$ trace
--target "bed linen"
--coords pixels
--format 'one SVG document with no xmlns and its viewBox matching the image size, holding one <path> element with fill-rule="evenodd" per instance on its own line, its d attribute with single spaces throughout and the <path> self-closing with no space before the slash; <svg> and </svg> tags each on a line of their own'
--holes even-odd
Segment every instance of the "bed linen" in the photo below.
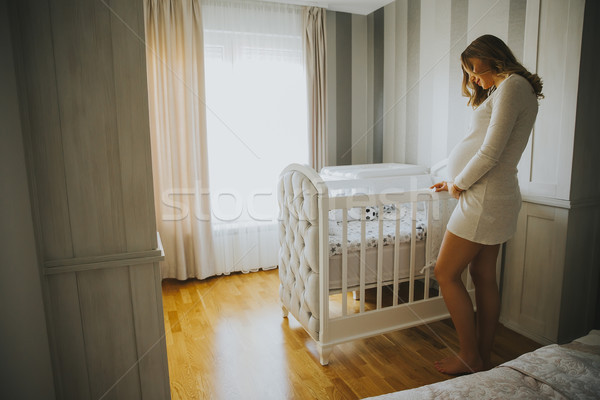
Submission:
<svg viewBox="0 0 600 400">
<path fill-rule="evenodd" d="M 594 330 L 588 335 L 565 345 L 549 345 L 505 363 L 489 371 L 472 374 L 412 389 L 369 398 L 373 400 L 438 399 L 598 399 L 600 395 L 600 331 Z"/>
</svg>

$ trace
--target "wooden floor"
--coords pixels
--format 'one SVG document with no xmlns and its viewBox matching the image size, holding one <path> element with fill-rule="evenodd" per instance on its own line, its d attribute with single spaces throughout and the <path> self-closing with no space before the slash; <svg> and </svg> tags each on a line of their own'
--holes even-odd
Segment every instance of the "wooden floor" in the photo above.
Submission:
<svg viewBox="0 0 600 400">
<path fill-rule="evenodd" d="M 293 317 L 282 318 L 278 297 L 278 270 L 272 270 L 246 274 L 236 274 L 199 281 L 193 280 L 185 281 L 165 280 L 162 285 L 169 371 L 173 399 L 353 399 L 374 396 L 445 380 L 448 376 L 439 373 L 431 366 L 434 361 L 452 354 L 452 349 L 457 349 L 457 340 L 452 324 L 448 320 L 339 345 L 334 348 L 329 365 L 324 367 L 320 365 L 315 343 Z M 499 364 L 541 346 L 501 326 L 497 335 L 492 362 Z"/>
</svg>

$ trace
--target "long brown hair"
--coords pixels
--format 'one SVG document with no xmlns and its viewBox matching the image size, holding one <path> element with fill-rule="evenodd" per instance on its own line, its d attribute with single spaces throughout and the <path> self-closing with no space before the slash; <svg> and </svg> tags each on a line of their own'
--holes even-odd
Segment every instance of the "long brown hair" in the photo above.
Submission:
<svg viewBox="0 0 600 400">
<path fill-rule="evenodd" d="M 481 36 L 473 41 L 461 54 L 461 59 L 463 76 L 462 89 L 463 95 L 469 98 L 468 104 L 474 108 L 480 105 L 492 92 L 495 88 L 486 90 L 470 81 L 469 74 L 473 69 L 472 64 L 467 59 L 474 58 L 484 61 L 496 75 L 507 76 L 514 73 L 519 74 L 529 81 L 535 93 L 538 98 L 543 98 L 542 90 L 543 84 L 541 78 L 536 74 L 532 74 L 520 63 L 517 60 L 510 49 L 502 40 L 495 36 L 489 34 Z"/>
</svg>

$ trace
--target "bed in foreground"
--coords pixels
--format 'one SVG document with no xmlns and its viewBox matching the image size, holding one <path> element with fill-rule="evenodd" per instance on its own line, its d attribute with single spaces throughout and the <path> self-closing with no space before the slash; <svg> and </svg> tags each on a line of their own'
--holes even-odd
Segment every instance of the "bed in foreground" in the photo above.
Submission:
<svg viewBox="0 0 600 400">
<path fill-rule="evenodd" d="M 564 345 L 549 345 L 521 356 L 514 360 L 505 363 L 489 371 L 467 375 L 421 387 L 369 398 L 373 400 L 438 399 L 594 399 L 600 398 L 600 330 L 593 330 L 586 336 Z"/>
</svg>

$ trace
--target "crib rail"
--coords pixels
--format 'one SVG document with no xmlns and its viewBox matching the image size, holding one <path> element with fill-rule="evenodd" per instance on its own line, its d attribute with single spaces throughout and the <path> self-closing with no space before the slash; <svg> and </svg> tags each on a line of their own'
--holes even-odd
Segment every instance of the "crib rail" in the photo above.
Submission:
<svg viewBox="0 0 600 400">
<path fill-rule="evenodd" d="M 342 289 L 334 292 L 326 288 L 328 295 L 335 293 L 341 293 L 342 310 L 341 318 L 348 316 L 348 292 L 357 290 L 357 287 L 348 288 L 348 216 L 349 210 L 359 208 L 360 212 L 361 235 L 359 255 L 360 263 L 360 283 L 358 288 L 359 314 L 367 312 L 365 304 L 366 299 L 365 292 L 367 287 L 376 288 L 376 301 L 375 310 L 383 309 L 383 298 L 384 290 L 388 290 L 392 286 L 392 306 L 398 306 L 400 284 L 407 282 L 409 286 L 407 303 L 413 303 L 415 299 L 415 285 L 420 279 L 423 283 L 423 300 L 430 299 L 430 294 L 432 273 L 431 268 L 434 264 L 436 256 L 432 253 L 432 240 L 425 240 L 425 261 L 423 265 L 417 265 L 417 211 L 419 202 L 426 205 L 427 223 L 427 234 L 431 235 L 435 229 L 434 222 L 439 220 L 439 227 L 443 230 L 444 222 L 448 220 L 450 210 L 442 205 L 451 197 L 446 193 L 437 193 L 427 189 L 393 193 L 375 194 L 362 194 L 329 198 L 328 202 L 327 211 L 341 210 L 342 219 L 341 262 Z M 384 219 L 381 212 L 377 220 L 378 228 L 377 243 L 376 284 L 368 284 L 365 279 L 366 271 L 369 267 L 365 261 L 366 257 L 366 207 L 374 207 L 380 210 L 385 206 L 393 206 L 397 213 L 393 220 L 395 231 L 394 237 L 393 276 L 392 281 L 383 279 Z M 408 278 L 400 276 L 400 251 L 401 221 L 400 210 L 407 205 L 410 209 L 410 239 L 409 274 Z M 324 260 L 321 272 L 322 277 L 328 270 L 328 260 Z M 319 223 L 325 224 L 329 223 L 328 219 L 322 218 Z M 440 242 L 442 232 L 438 232 Z"/>
<path fill-rule="evenodd" d="M 440 242 L 451 212 L 450 202 L 451 198 L 447 192 L 437 193 L 426 189 L 377 194 L 360 194 L 334 197 L 322 196 L 320 202 L 319 231 L 328 233 L 329 222 L 328 213 L 333 210 L 341 210 L 342 230 L 341 257 L 342 286 L 340 291 L 342 307 L 341 315 L 330 315 L 330 296 L 333 294 L 329 286 L 329 253 L 321 251 L 320 274 L 321 285 L 320 304 L 321 326 L 318 343 L 322 364 L 326 364 L 331 350 L 334 345 L 399 329 L 425 324 L 448 317 L 448 313 L 440 291 L 430 296 L 430 291 L 433 280 L 432 269 L 437 257 L 437 248 L 432 248 L 435 228 L 440 230 L 438 240 Z M 356 208 L 360 209 L 360 235 L 359 260 L 358 311 L 350 312 L 348 301 L 350 292 L 355 291 L 357 287 L 349 287 L 349 250 L 347 244 L 348 235 L 349 211 Z M 376 266 L 369 266 L 376 269 L 376 278 L 374 283 L 365 281 L 368 265 L 366 261 L 366 207 L 378 207 L 380 212 L 377 222 Z M 397 217 L 393 221 L 394 226 L 393 267 L 393 279 L 383 280 L 384 260 L 384 220 L 380 211 L 387 205 L 394 205 Z M 408 278 L 400 273 L 401 219 L 400 209 L 407 206 L 410 225 Z M 426 217 L 427 236 L 424 240 L 426 245 L 420 250 L 425 252 L 424 262 L 417 264 L 417 226 L 419 206 L 423 207 Z M 372 288 L 376 293 L 375 301 L 367 306 L 366 288 Z M 392 305 L 383 305 L 383 294 L 391 288 Z M 408 284 L 408 298 L 401 300 L 400 286 Z M 417 282 L 423 284 L 423 294 L 417 298 L 415 294 Z M 328 249 L 328 235 L 323 235 L 321 245 L 322 249 Z"/>
</svg>

